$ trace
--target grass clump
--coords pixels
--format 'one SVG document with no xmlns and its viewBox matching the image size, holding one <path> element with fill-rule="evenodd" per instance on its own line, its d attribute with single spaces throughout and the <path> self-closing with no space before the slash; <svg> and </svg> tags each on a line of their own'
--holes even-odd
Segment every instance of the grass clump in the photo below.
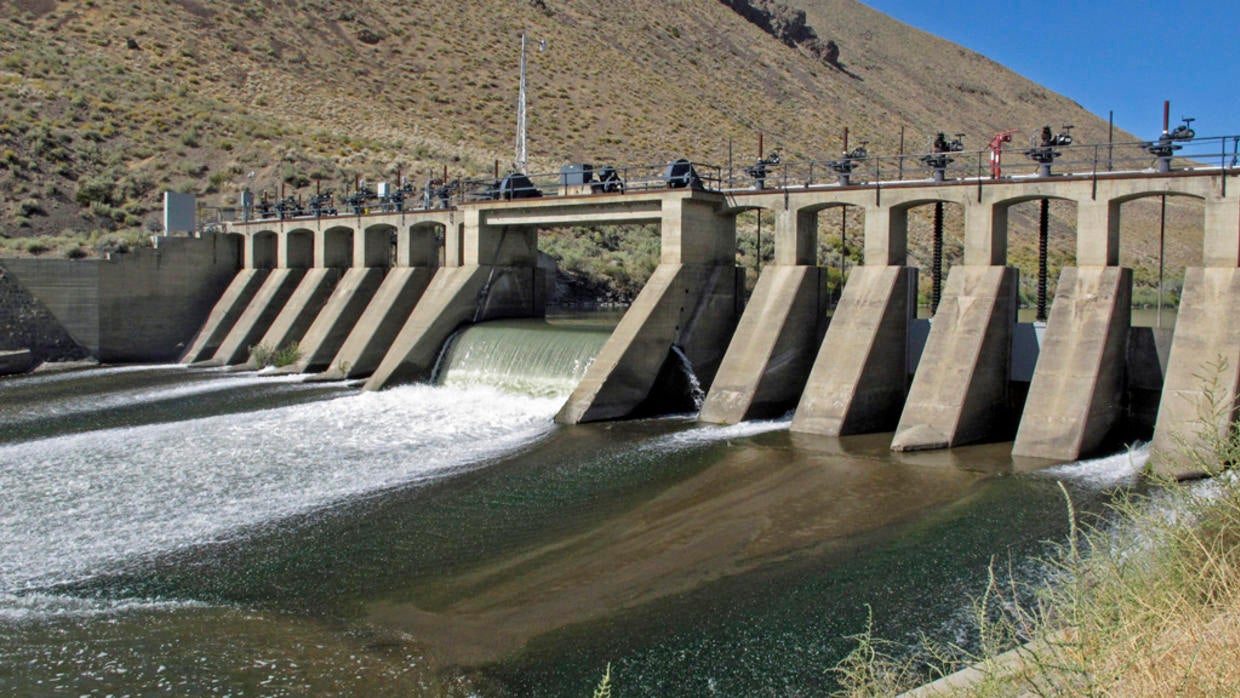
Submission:
<svg viewBox="0 0 1240 698">
<path fill-rule="evenodd" d="M 291 365 L 297 362 L 301 357 L 301 353 L 298 342 L 293 341 L 283 347 L 275 352 L 271 359 L 271 365 L 278 367 L 283 367 Z"/>
<path fill-rule="evenodd" d="M 914 691 L 911 696 L 1236 696 L 1240 690 L 1240 665 L 1234 659 L 1240 647 L 1240 476 L 1224 467 L 1240 461 L 1240 424 L 1220 434 L 1215 421 L 1203 419 L 1202 437 L 1178 451 L 1184 469 L 1213 475 L 1210 479 L 1186 483 L 1162 478 L 1147 493 L 1118 492 L 1108 526 L 1079 526 L 1065 489 L 1072 531 L 1049 562 L 1051 583 L 1032 591 L 1013 581 L 1000 581 L 992 566 L 989 585 L 975 606 L 979 650 L 969 653 L 957 647 L 940 648 L 925 640 L 916 649 L 874 639 L 868 630 L 855 638 L 858 646 L 834 668 L 842 696 L 892 695 L 968 667 L 931 690 Z"/>
<path fill-rule="evenodd" d="M 294 364 L 302 357 L 298 341 L 293 341 L 279 348 L 274 348 L 267 344 L 260 343 L 251 347 L 249 363 L 259 368 L 271 366 L 279 368 Z"/>
<path fill-rule="evenodd" d="M 271 361 L 274 354 L 273 348 L 266 344 L 261 343 L 250 347 L 249 363 L 260 368 L 271 365 Z"/>
</svg>

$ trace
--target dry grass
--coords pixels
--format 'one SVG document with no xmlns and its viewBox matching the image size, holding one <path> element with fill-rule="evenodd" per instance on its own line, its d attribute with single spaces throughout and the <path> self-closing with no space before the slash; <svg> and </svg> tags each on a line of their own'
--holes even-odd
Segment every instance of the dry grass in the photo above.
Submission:
<svg viewBox="0 0 1240 698">
<path fill-rule="evenodd" d="M 1003 696 L 1240 696 L 1240 664 L 1234 660 L 1240 647 L 1240 477 L 1222 466 L 1240 460 L 1240 436 L 1235 429 L 1220 437 L 1212 427 L 1180 455 L 1194 469 L 1214 475 L 1210 480 L 1193 483 L 1162 482 L 1150 495 L 1120 494 L 1112 505 L 1118 518 L 1104 528 L 1081 531 L 1074 528 L 1060 555 L 1051 561 L 1054 583 L 1038 591 L 1035 604 L 1019 603 L 1023 595 L 1014 582 L 1000 584 L 994 574 L 984 596 L 977 601 L 980 653 L 972 654 L 927 644 L 913 652 L 874 639 L 868 632 L 860 635 L 857 649 L 836 668 L 843 685 L 840 696 L 890 695 L 971 664 L 974 681 L 941 692 L 916 694 L 985 697 Z M 1205 390 L 1203 424 L 1213 424 L 1216 392 Z"/>
</svg>

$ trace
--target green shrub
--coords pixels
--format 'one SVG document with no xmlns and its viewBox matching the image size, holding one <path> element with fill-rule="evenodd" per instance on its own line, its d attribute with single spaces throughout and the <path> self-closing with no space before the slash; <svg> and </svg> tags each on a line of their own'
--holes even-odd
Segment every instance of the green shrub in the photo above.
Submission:
<svg viewBox="0 0 1240 698">
<path fill-rule="evenodd" d="M 35 215 L 46 215 L 46 211 L 37 199 L 30 198 L 20 202 L 18 209 L 20 216 L 28 217 Z"/>
<path fill-rule="evenodd" d="M 291 365 L 297 362 L 301 357 L 299 342 L 293 341 L 276 352 L 271 358 L 271 365 L 278 367 L 283 367 Z"/>
</svg>

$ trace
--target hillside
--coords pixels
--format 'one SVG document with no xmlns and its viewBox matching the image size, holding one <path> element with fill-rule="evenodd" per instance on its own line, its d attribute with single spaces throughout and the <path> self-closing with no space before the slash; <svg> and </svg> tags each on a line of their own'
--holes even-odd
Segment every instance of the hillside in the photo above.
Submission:
<svg viewBox="0 0 1240 698">
<path fill-rule="evenodd" d="M 520 31 L 547 42 L 547 51 L 530 54 L 529 143 L 532 170 L 553 171 L 567 161 L 654 163 L 678 156 L 723 163 L 731 140 L 738 164 L 757 157 L 757 132 L 792 159 L 836 156 L 844 126 L 877 153 L 895 153 L 903 126 L 908 150 L 919 150 L 937 130 L 967 133 L 966 145 L 979 148 L 997 130 L 1073 122 L 1079 143 L 1105 141 L 1106 124 L 1063 96 L 1054 94 L 975 53 L 915 29 L 851 0 L 681 0 L 598 4 L 581 0 L 506 0 L 502 2 L 329 3 L 322 0 L 174 0 L 135 4 L 116 0 L 18 0 L 0 5 L 0 106 L 11 117 L 0 123 L 0 233 L 9 243 L 0 255 L 46 245 L 19 239 L 70 234 L 100 241 L 158 226 L 158 196 L 163 189 L 197 192 L 209 205 L 230 205 L 243 185 L 276 194 L 281 186 L 346 190 L 356 178 L 393 180 L 398 170 L 417 181 L 446 166 L 450 176 L 482 176 L 511 159 Z M 1065 226 L 1057 225 L 1057 247 L 1071 249 Z"/>
</svg>

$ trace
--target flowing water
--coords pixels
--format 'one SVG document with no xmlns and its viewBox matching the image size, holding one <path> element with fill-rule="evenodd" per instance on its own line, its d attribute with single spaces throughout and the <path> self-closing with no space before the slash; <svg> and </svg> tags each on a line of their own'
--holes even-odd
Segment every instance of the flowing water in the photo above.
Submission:
<svg viewBox="0 0 1240 698">
<path fill-rule="evenodd" d="M 609 662 L 618 695 L 820 695 L 832 685 L 828 670 L 846 651 L 871 609 L 879 636 L 908 641 L 919 634 L 968 643 L 969 598 L 981 591 L 992 558 L 1034 579 L 1038 566 L 1021 562 L 1063 536 L 1068 525 L 1057 481 L 1065 483 L 1080 511 L 1098 511 L 1111 488 L 1131 485 L 1143 452 L 1038 470 L 1007 456 L 1008 443 L 902 456 L 888 452 L 889 434 L 833 440 L 789 434 L 787 419 L 722 427 L 697 425 L 689 415 L 559 428 L 551 419 L 606 335 L 597 328 L 523 322 L 483 325 L 459 334 L 441 361 L 437 385 L 404 386 L 378 393 L 281 377 L 154 365 L 0 379 L 0 695 L 205 695 L 588 696 Z"/>
</svg>

